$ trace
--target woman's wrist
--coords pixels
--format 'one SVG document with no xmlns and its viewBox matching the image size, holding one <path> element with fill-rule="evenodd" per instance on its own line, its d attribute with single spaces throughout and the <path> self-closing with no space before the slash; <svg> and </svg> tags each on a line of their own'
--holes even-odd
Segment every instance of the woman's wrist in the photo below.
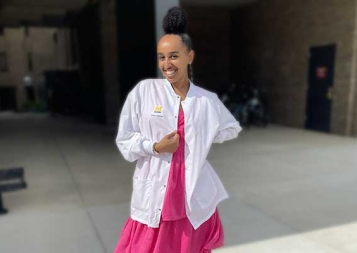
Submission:
<svg viewBox="0 0 357 253">
<path fill-rule="evenodd" d="M 159 150 L 157 148 L 157 143 L 156 141 L 153 145 L 153 151 L 155 155 L 156 155 L 160 154 Z"/>
</svg>

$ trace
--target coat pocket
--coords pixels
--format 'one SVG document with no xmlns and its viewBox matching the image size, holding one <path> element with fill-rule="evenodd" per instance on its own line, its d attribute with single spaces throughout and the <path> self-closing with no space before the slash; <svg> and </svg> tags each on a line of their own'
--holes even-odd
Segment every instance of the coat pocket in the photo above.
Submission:
<svg viewBox="0 0 357 253">
<path fill-rule="evenodd" d="M 210 206 L 213 202 L 216 196 L 217 192 L 217 188 L 212 176 L 209 171 L 205 166 L 200 173 L 196 185 L 194 189 L 193 196 L 198 204 L 202 209 L 205 209 Z"/>
<path fill-rule="evenodd" d="M 147 211 L 149 208 L 152 189 L 152 184 L 151 180 L 134 178 L 133 181 L 133 191 L 131 200 L 131 204 L 132 208 L 144 211 Z"/>
</svg>

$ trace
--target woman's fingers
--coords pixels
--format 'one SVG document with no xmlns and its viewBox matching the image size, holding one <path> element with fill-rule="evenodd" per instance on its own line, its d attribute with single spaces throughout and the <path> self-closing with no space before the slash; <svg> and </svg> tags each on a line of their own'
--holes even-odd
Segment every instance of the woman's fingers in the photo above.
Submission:
<svg viewBox="0 0 357 253">
<path fill-rule="evenodd" d="M 177 131 L 175 131 L 165 136 L 167 139 L 170 139 L 174 137 L 177 133 Z"/>
</svg>

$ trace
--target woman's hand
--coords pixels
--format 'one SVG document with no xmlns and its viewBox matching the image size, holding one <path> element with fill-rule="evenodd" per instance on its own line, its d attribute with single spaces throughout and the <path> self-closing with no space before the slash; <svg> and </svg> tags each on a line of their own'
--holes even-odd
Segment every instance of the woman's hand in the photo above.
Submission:
<svg viewBox="0 0 357 253">
<path fill-rule="evenodd" d="M 176 151 L 179 145 L 179 136 L 177 133 L 177 131 L 175 131 L 171 133 L 162 138 L 159 142 L 154 145 L 154 149 L 159 153 L 165 153 L 163 152 L 173 153 Z"/>
</svg>

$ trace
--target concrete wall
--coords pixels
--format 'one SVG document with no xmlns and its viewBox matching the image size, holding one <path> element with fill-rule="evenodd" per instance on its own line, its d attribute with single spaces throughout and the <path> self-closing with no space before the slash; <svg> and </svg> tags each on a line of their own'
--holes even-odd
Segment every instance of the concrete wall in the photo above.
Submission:
<svg viewBox="0 0 357 253">
<path fill-rule="evenodd" d="M 238 82 L 255 82 L 267 88 L 271 107 L 271 114 L 273 122 L 295 127 L 303 128 L 305 123 L 306 94 L 308 85 L 309 47 L 333 44 L 337 44 L 333 98 L 331 117 L 331 132 L 339 134 L 347 134 L 348 108 L 348 98 L 351 87 L 356 81 L 351 79 L 351 73 L 353 54 L 353 34 L 355 27 L 355 16 L 356 2 L 351 0 L 322 0 L 306 1 L 292 0 L 288 1 L 276 0 L 269 0 L 255 3 L 233 11 L 233 34 L 234 38 L 232 70 L 238 74 L 231 76 Z"/>
</svg>

